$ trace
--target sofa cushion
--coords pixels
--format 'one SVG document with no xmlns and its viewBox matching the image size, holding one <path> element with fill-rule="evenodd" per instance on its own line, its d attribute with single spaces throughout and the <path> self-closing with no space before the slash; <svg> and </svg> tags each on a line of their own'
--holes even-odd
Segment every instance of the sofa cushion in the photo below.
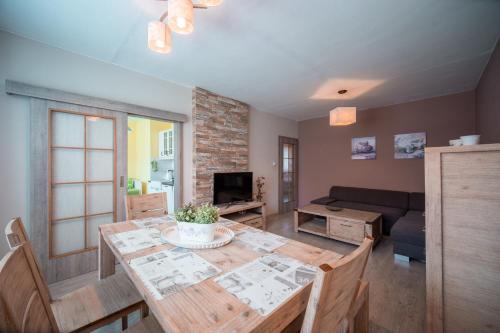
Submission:
<svg viewBox="0 0 500 333">
<path fill-rule="evenodd" d="M 416 220 L 418 220 L 420 224 L 420 222 L 425 224 L 425 213 L 424 211 L 416 210 L 410 210 L 402 217 Z"/>
<path fill-rule="evenodd" d="M 382 230 L 384 235 L 389 235 L 392 227 L 400 217 L 404 215 L 406 211 L 402 209 L 391 207 L 373 205 L 362 203 L 357 202 L 341 201 L 335 201 L 328 206 L 330 206 L 353 209 L 372 212 L 376 212 L 382 214 Z"/>
<path fill-rule="evenodd" d="M 327 196 L 328 197 L 324 197 L 312 200 L 311 203 L 314 204 L 323 205 L 327 205 L 335 201 L 337 201 L 336 200 Z"/>
<path fill-rule="evenodd" d="M 409 194 L 409 210 L 420 211 L 425 211 L 425 194 L 423 193 L 417 192 L 413 192 Z"/>
<path fill-rule="evenodd" d="M 419 246 L 407 243 L 402 243 L 395 241 L 393 243 L 393 253 L 405 256 L 421 261 L 425 261 L 426 259 L 425 247 L 423 246 Z"/>
<path fill-rule="evenodd" d="M 396 242 L 402 243 L 406 243 L 418 246 L 425 247 L 425 218 L 421 211 L 410 211 L 403 217 L 401 217 L 393 227 L 391 231 L 391 238 Z"/>
<path fill-rule="evenodd" d="M 407 192 L 383 190 L 337 186 L 332 186 L 330 190 L 329 196 L 340 201 L 345 201 L 362 203 L 372 205 L 401 208 L 406 211 L 408 208 L 408 198 L 409 194 Z"/>
</svg>

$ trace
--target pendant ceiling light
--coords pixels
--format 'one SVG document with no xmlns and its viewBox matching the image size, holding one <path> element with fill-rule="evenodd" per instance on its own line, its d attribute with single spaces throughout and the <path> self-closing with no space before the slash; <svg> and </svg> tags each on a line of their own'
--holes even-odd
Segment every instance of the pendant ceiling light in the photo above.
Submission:
<svg viewBox="0 0 500 333">
<path fill-rule="evenodd" d="M 206 6 L 211 7 L 217 6 L 221 4 L 223 0 L 201 0 L 200 3 Z"/>
<path fill-rule="evenodd" d="M 191 0 L 168 0 L 168 24 L 171 29 L 175 32 L 182 34 L 187 34 L 191 33 L 194 29 L 194 25 L 193 4 Z"/>
<path fill-rule="evenodd" d="M 222 0 L 199 0 L 199 2 L 194 4 L 192 0 L 161 0 L 164 1 L 168 1 L 168 6 L 167 11 L 163 13 L 159 20 L 148 23 L 148 47 L 155 52 L 164 53 L 169 53 L 171 50 L 171 30 L 180 34 L 188 34 L 194 31 L 194 9 L 205 9 L 216 6 L 222 3 Z M 168 18 L 167 23 L 163 22 Z"/>
<path fill-rule="evenodd" d="M 338 107 L 330 111 L 330 126 L 343 126 L 350 125 L 356 123 L 356 107 Z"/>
<path fill-rule="evenodd" d="M 153 21 L 148 24 L 148 47 L 152 50 L 156 52 L 165 54 L 171 52 L 171 31 L 169 27 L 164 23 L 160 21 Z"/>
</svg>

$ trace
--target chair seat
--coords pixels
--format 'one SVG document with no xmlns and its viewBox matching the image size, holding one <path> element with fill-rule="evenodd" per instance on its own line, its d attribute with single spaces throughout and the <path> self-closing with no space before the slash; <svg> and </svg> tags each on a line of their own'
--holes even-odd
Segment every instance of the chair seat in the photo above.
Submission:
<svg viewBox="0 0 500 333">
<path fill-rule="evenodd" d="M 143 319 L 133 326 L 123 331 L 125 333 L 163 333 L 164 331 L 153 315 L 150 314 L 150 315 Z"/>
<path fill-rule="evenodd" d="M 71 332 L 80 329 L 93 326 L 98 322 L 110 322 L 119 318 L 123 315 L 124 311 L 129 312 L 134 308 L 139 308 L 143 302 L 139 293 L 125 273 L 117 273 L 107 278 L 88 285 L 70 293 L 50 303 L 59 328 L 61 332 Z"/>
</svg>

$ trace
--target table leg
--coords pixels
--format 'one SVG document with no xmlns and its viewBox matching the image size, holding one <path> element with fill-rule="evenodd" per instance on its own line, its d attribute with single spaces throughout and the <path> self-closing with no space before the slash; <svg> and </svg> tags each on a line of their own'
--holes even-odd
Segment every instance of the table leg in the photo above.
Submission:
<svg viewBox="0 0 500 333">
<path fill-rule="evenodd" d="M 101 230 L 99 230 L 99 240 L 98 261 L 99 279 L 101 280 L 115 273 L 115 258 L 113 253 L 109 246 L 104 239 L 103 235 Z"/>
</svg>

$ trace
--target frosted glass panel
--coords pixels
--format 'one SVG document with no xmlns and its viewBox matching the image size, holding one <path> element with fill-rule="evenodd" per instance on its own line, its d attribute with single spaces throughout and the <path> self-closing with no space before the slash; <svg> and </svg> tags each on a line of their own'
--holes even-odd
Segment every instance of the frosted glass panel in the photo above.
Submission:
<svg viewBox="0 0 500 333">
<path fill-rule="evenodd" d="M 87 214 L 93 214 L 109 212 L 113 212 L 113 183 L 98 183 L 96 184 L 87 184 Z"/>
<path fill-rule="evenodd" d="M 60 112 L 52 112 L 52 146 L 59 146 L 78 147 L 83 148 L 85 140 L 84 125 L 84 116 Z"/>
<path fill-rule="evenodd" d="M 87 117 L 87 148 L 99 148 L 114 149 L 114 134 L 113 121 L 112 119 L 108 119 L 96 117 Z"/>
<path fill-rule="evenodd" d="M 87 237 L 88 247 L 93 247 L 98 246 L 99 238 L 98 230 L 98 226 L 102 224 L 106 224 L 113 223 L 113 214 L 106 214 L 108 215 L 103 215 L 88 217 L 87 222 L 87 233 L 88 231 Z"/>
<path fill-rule="evenodd" d="M 57 222 L 52 224 L 52 231 L 53 239 L 52 244 L 53 254 L 57 255 L 66 253 L 72 251 L 79 250 L 85 248 L 84 229 L 84 222 L 83 218 L 79 219 L 67 220 Z"/>
<path fill-rule="evenodd" d="M 84 181 L 84 151 L 76 149 L 58 149 L 53 149 L 53 175 L 53 182 L 63 182 Z"/>
<path fill-rule="evenodd" d="M 113 151 L 109 151 L 89 150 L 87 153 L 87 181 L 113 180 L 114 167 L 113 164 L 114 163 L 113 158 L 114 158 Z"/>
<path fill-rule="evenodd" d="M 84 184 L 70 184 L 68 185 L 57 185 L 52 188 L 53 201 L 52 205 L 53 209 L 53 218 L 58 219 L 79 216 L 84 216 Z"/>
<path fill-rule="evenodd" d="M 283 158 L 289 158 L 289 145 L 287 144 L 283 144 Z"/>
</svg>

